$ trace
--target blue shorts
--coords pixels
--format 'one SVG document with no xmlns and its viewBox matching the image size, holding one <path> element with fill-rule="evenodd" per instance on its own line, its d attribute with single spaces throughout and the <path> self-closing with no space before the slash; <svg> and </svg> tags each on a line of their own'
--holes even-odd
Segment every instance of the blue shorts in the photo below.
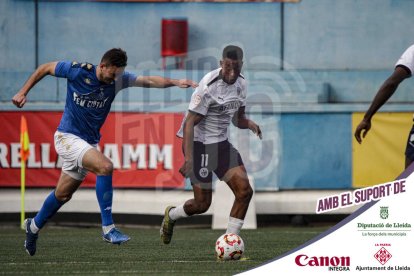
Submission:
<svg viewBox="0 0 414 276">
<path fill-rule="evenodd" d="M 216 174 L 219 179 L 222 179 L 229 169 L 243 165 L 242 159 L 239 153 L 228 140 L 226 140 L 221 142 L 212 144 L 205 144 L 195 141 L 193 148 L 193 171 L 190 175 L 191 184 L 204 183 L 212 183 L 212 171 Z"/>
</svg>

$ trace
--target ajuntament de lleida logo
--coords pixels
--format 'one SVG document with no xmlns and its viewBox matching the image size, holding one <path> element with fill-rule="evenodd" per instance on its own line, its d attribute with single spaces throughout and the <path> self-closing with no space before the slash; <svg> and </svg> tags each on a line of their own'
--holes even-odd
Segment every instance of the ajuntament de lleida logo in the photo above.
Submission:
<svg viewBox="0 0 414 276">
<path fill-rule="evenodd" d="M 386 207 L 382 207 L 381 205 L 380 210 L 380 217 L 383 219 L 387 219 L 389 215 L 388 210 L 388 206 Z"/>
</svg>

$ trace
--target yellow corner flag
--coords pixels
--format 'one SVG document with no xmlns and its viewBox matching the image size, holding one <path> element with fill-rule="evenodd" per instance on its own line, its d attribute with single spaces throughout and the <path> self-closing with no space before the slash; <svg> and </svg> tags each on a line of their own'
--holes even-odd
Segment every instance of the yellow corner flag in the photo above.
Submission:
<svg viewBox="0 0 414 276">
<path fill-rule="evenodd" d="M 20 135 L 20 143 L 21 147 L 20 148 L 21 170 L 21 228 L 24 229 L 25 211 L 25 205 L 24 207 L 25 199 L 25 168 L 26 162 L 30 154 L 29 146 L 30 144 L 27 123 L 26 119 L 23 115 L 21 118 Z"/>
</svg>

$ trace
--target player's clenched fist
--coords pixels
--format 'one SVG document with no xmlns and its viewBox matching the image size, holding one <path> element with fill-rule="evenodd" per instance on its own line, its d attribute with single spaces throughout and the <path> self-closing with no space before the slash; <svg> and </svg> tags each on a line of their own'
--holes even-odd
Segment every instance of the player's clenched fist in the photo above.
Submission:
<svg viewBox="0 0 414 276">
<path fill-rule="evenodd" d="M 13 104 L 17 106 L 18 108 L 22 108 L 26 102 L 26 96 L 24 94 L 18 93 L 14 96 L 13 96 L 12 100 Z"/>
<path fill-rule="evenodd" d="M 179 170 L 179 172 L 180 172 L 182 176 L 187 177 L 188 177 L 191 172 L 193 169 L 193 164 L 191 160 L 187 160 L 189 161 L 185 161 Z"/>
<path fill-rule="evenodd" d="M 258 125 L 252 121 L 249 121 L 249 123 L 248 128 L 261 139 L 262 139 L 262 133 L 260 128 L 259 125 Z"/>
</svg>

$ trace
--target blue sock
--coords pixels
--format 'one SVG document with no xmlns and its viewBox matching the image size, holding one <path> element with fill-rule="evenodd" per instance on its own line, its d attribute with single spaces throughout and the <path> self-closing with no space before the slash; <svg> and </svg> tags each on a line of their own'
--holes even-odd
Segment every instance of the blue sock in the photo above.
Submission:
<svg viewBox="0 0 414 276">
<path fill-rule="evenodd" d="M 101 212 L 102 223 L 102 227 L 103 226 L 113 225 L 112 210 L 113 188 L 112 185 L 112 175 L 107 175 L 109 176 L 97 176 L 96 185 L 96 193 Z"/>
<path fill-rule="evenodd" d="M 52 216 L 57 213 L 57 212 L 60 208 L 65 202 L 62 202 L 57 199 L 55 195 L 55 191 L 52 191 L 45 200 L 42 207 L 34 218 L 35 223 L 38 228 L 41 229 Z"/>
</svg>

